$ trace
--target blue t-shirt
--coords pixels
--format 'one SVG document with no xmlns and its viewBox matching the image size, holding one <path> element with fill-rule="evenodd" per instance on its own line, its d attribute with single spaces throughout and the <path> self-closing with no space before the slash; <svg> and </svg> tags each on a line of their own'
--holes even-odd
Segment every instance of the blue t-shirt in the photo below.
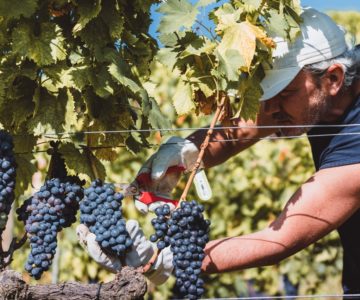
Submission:
<svg viewBox="0 0 360 300">
<path fill-rule="evenodd" d="M 360 163 L 360 125 L 359 126 L 341 127 L 317 127 L 312 129 L 308 132 L 308 136 L 311 147 L 316 170 L 334 167 Z M 348 294 L 355 293 L 360 293 L 360 240 L 359 236 L 360 228 L 360 210 L 357 210 L 349 219 L 338 228 L 338 230 L 343 248 L 343 276 L 342 280 L 344 292 Z M 360 124 L 360 97 L 352 103 L 352 104 L 338 122 L 332 124 L 338 125 L 353 124 Z M 325 135 L 332 134 L 333 136 L 316 137 L 316 135 Z M 322 126 L 327 124 L 318 124 Z"/>
</svg>

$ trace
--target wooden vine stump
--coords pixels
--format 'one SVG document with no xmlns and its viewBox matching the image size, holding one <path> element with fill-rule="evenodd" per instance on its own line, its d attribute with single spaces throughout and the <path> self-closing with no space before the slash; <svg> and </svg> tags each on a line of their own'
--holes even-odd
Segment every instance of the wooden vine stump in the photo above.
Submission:
<svg viewBox="0 0 360 300">
<path fill-rule="evenodd" d="M 0 299 L 12 299 L 20 300 L 24 299 L 39 300 L 61 300 L 65 299 L 70 300 L 93 300 L 97 299 L 101 300 L 120 299 L 143 299 L 147 289 L 147 285 L 145 277 L 138 271 L 129 267 L 124 267 L 116 276 L 113 281 L 107 283 L 93 284 L 86 284 L 75 282 L 69 282 L 56 284 L 42 285 L 28 285 L 22 278 L 20 274 L 12 270 L 6 270 L 0 273 Z"/>
</svg>

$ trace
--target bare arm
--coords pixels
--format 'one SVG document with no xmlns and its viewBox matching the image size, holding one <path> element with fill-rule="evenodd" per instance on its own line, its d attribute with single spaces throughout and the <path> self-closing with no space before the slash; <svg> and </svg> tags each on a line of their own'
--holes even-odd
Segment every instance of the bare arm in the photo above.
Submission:
<svg viewBox="0 0 360 300">
<path fill-rule="evenodd" d="M 268 136 L 274 133 L 275 129 L 268 128 L 264 129 L 254 128 L 237 128 L 235 129 L 231 129 L 215 130 L 211 138 L 211 141 L 206 149 L 203 161 L 206 167 L 211 167 L 222 163 L 231 157 L 254 144 L 261 138 Z M 246 121 L 239 119 L 235 119 L 231 120 L 231 125 L 228 127 L 235 126 L 261 126 L 274 124 L 272 120 L 271 116 L 264 114 L 262 105 L 256 120 L 257 121 Z M 198 130 L 187 138 L 200 148 L 201 144 L 204 140 L 207 132 L 204 130 Z M 234 141 L 220 142 L 223 140 L 232 140 Z"/>
<path fill-rule="evenodd" d="M 338 227 L 350 217 L 360 206 L 360 183 L 358 179 L 360 175 L 360 164 L 325 169 L 318 172 L 305 183 L 298 190 L 290 199 L 282 212 L 277 219 L 266 228 L 258 232 L 242 236 L 215 240 L 208 243 L 205 249 L 206 256 L 203 262 L 202 270 L 208 273 L 216 273 L 273 264 L 295 253 L 321 238 Z"/>
</svg>

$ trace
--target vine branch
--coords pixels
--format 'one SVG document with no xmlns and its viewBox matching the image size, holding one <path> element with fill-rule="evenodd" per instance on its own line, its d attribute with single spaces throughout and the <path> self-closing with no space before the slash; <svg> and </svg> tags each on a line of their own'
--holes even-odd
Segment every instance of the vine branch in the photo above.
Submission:
<svg viewBox="0 0 360 300">
<path fill-rule="evenodd" d="M 147 289 L 146 281 L 143 275 L 132 268 L 124 267 L 116 276 L 114 280 L 106 283 L 90 284 L 84 284 L 76 282 L 68 282 L 57 284 L 28 285 L 22 278 L 20 274 L 12 270 L 6 270 L 0 273 L 0 299 L 12 299 L 23 300 L 27 299 L 40 300 L 45 299 L 60 300 L 64 299 L 73 300 L 93 300 L 97 299 L 102 300 L 129 299 L 143 299 Z"/>
<path fill-rule="evenodd" d="M 82 146 L 83 149 L 88 160 L 89 164 L 91 168 L 92 174 L 94 179 L 100 178 L 99 173 L 96 166 L 94 161 L 92 152 L 91 151 L 89 146 Z M 87 137 L 88 144 L 89 144 L 89 137 Z"/>
<path fill-rule="evenodd" d="M 206 149 L 208 145 L 215 126 L 224 108 L 227 99 L 225 95 L 224 94 L 221 98 L 220 102 L 217 107 L 216 111 L 212 120 L 206 136 L 202 144 L 201 145 L 199 154 L 194 166 L 193 170 L 192 170 L 180 199 L 179 203 L 186 200 L 186 197 L 188 193 L 193 181 L 197 171 L 199 168 Z"/>
<path fill-rule="evenodd" d="M 1 244 L 0 261 L 0 271 L 5 270 L 5 269 L 12 261 L 13 257 L 13 253 L 17 250 L 21 248 L 25 243 L 27 239 L 27 234 L 26 231 L 22 238 L 18 241 L 17 242 L 17 238 L 13 238 L 7 251 L 3 251 L 2 245 Z"/>
</svg>

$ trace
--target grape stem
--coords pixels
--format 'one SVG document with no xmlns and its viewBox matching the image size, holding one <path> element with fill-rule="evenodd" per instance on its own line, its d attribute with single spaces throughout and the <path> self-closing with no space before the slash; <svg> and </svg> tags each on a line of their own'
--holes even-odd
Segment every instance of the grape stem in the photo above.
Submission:
<svg viewBox="0 0 360 300">
<path fill-rule="evenodd" d="M 17 250 L 21 248 L 25 243 L 27 239 L 27 233 L 25 233 L 23 237 L 18 241 L 17 242 L 17 238 L 13 238 L 11 242 L 8 250 L 6 251 L 3 250 L 2 246 L 1 244 L 0 251 L 0 270 L 4 270 L 12 261 L 13 253 Z"/>
<path fill-rule="evenodd" d="M 148 272 L 155 262 L 157 258 L 160 253 L 161 250 L 157 249 L 154 253 L 150 260 L 148 261 L 146 265 L 144 265 L 141 269 L 141 271 L 143 274 Z"/>
<path fill-rule="evenodd" d="M 197 171 L 199 168 L 206 149 L 208 145 L 215 126 L 225 106 L 227 99 L 227 98 L 224 94 L 221 98 L 220 102 L 218 105 L 213 118 L 212 120 L 206 136 L 203 142 L 200 147 L 200 151 L 196 161 L 189 177 L 183 192 L 180 198 L 178 205 L 179 206 L 182 201 L 186 201 L 186 198 L 193 181 Z"/>
<path fill-rule="evenodd" d="M 90 165 L 92 173 L 94 179 L 100 178 L 99 175 L 98 171 L 94 162 L 91 151 L 88 146 L 83 146 L 84 151 L 86 155 Z"/>
</svg>

